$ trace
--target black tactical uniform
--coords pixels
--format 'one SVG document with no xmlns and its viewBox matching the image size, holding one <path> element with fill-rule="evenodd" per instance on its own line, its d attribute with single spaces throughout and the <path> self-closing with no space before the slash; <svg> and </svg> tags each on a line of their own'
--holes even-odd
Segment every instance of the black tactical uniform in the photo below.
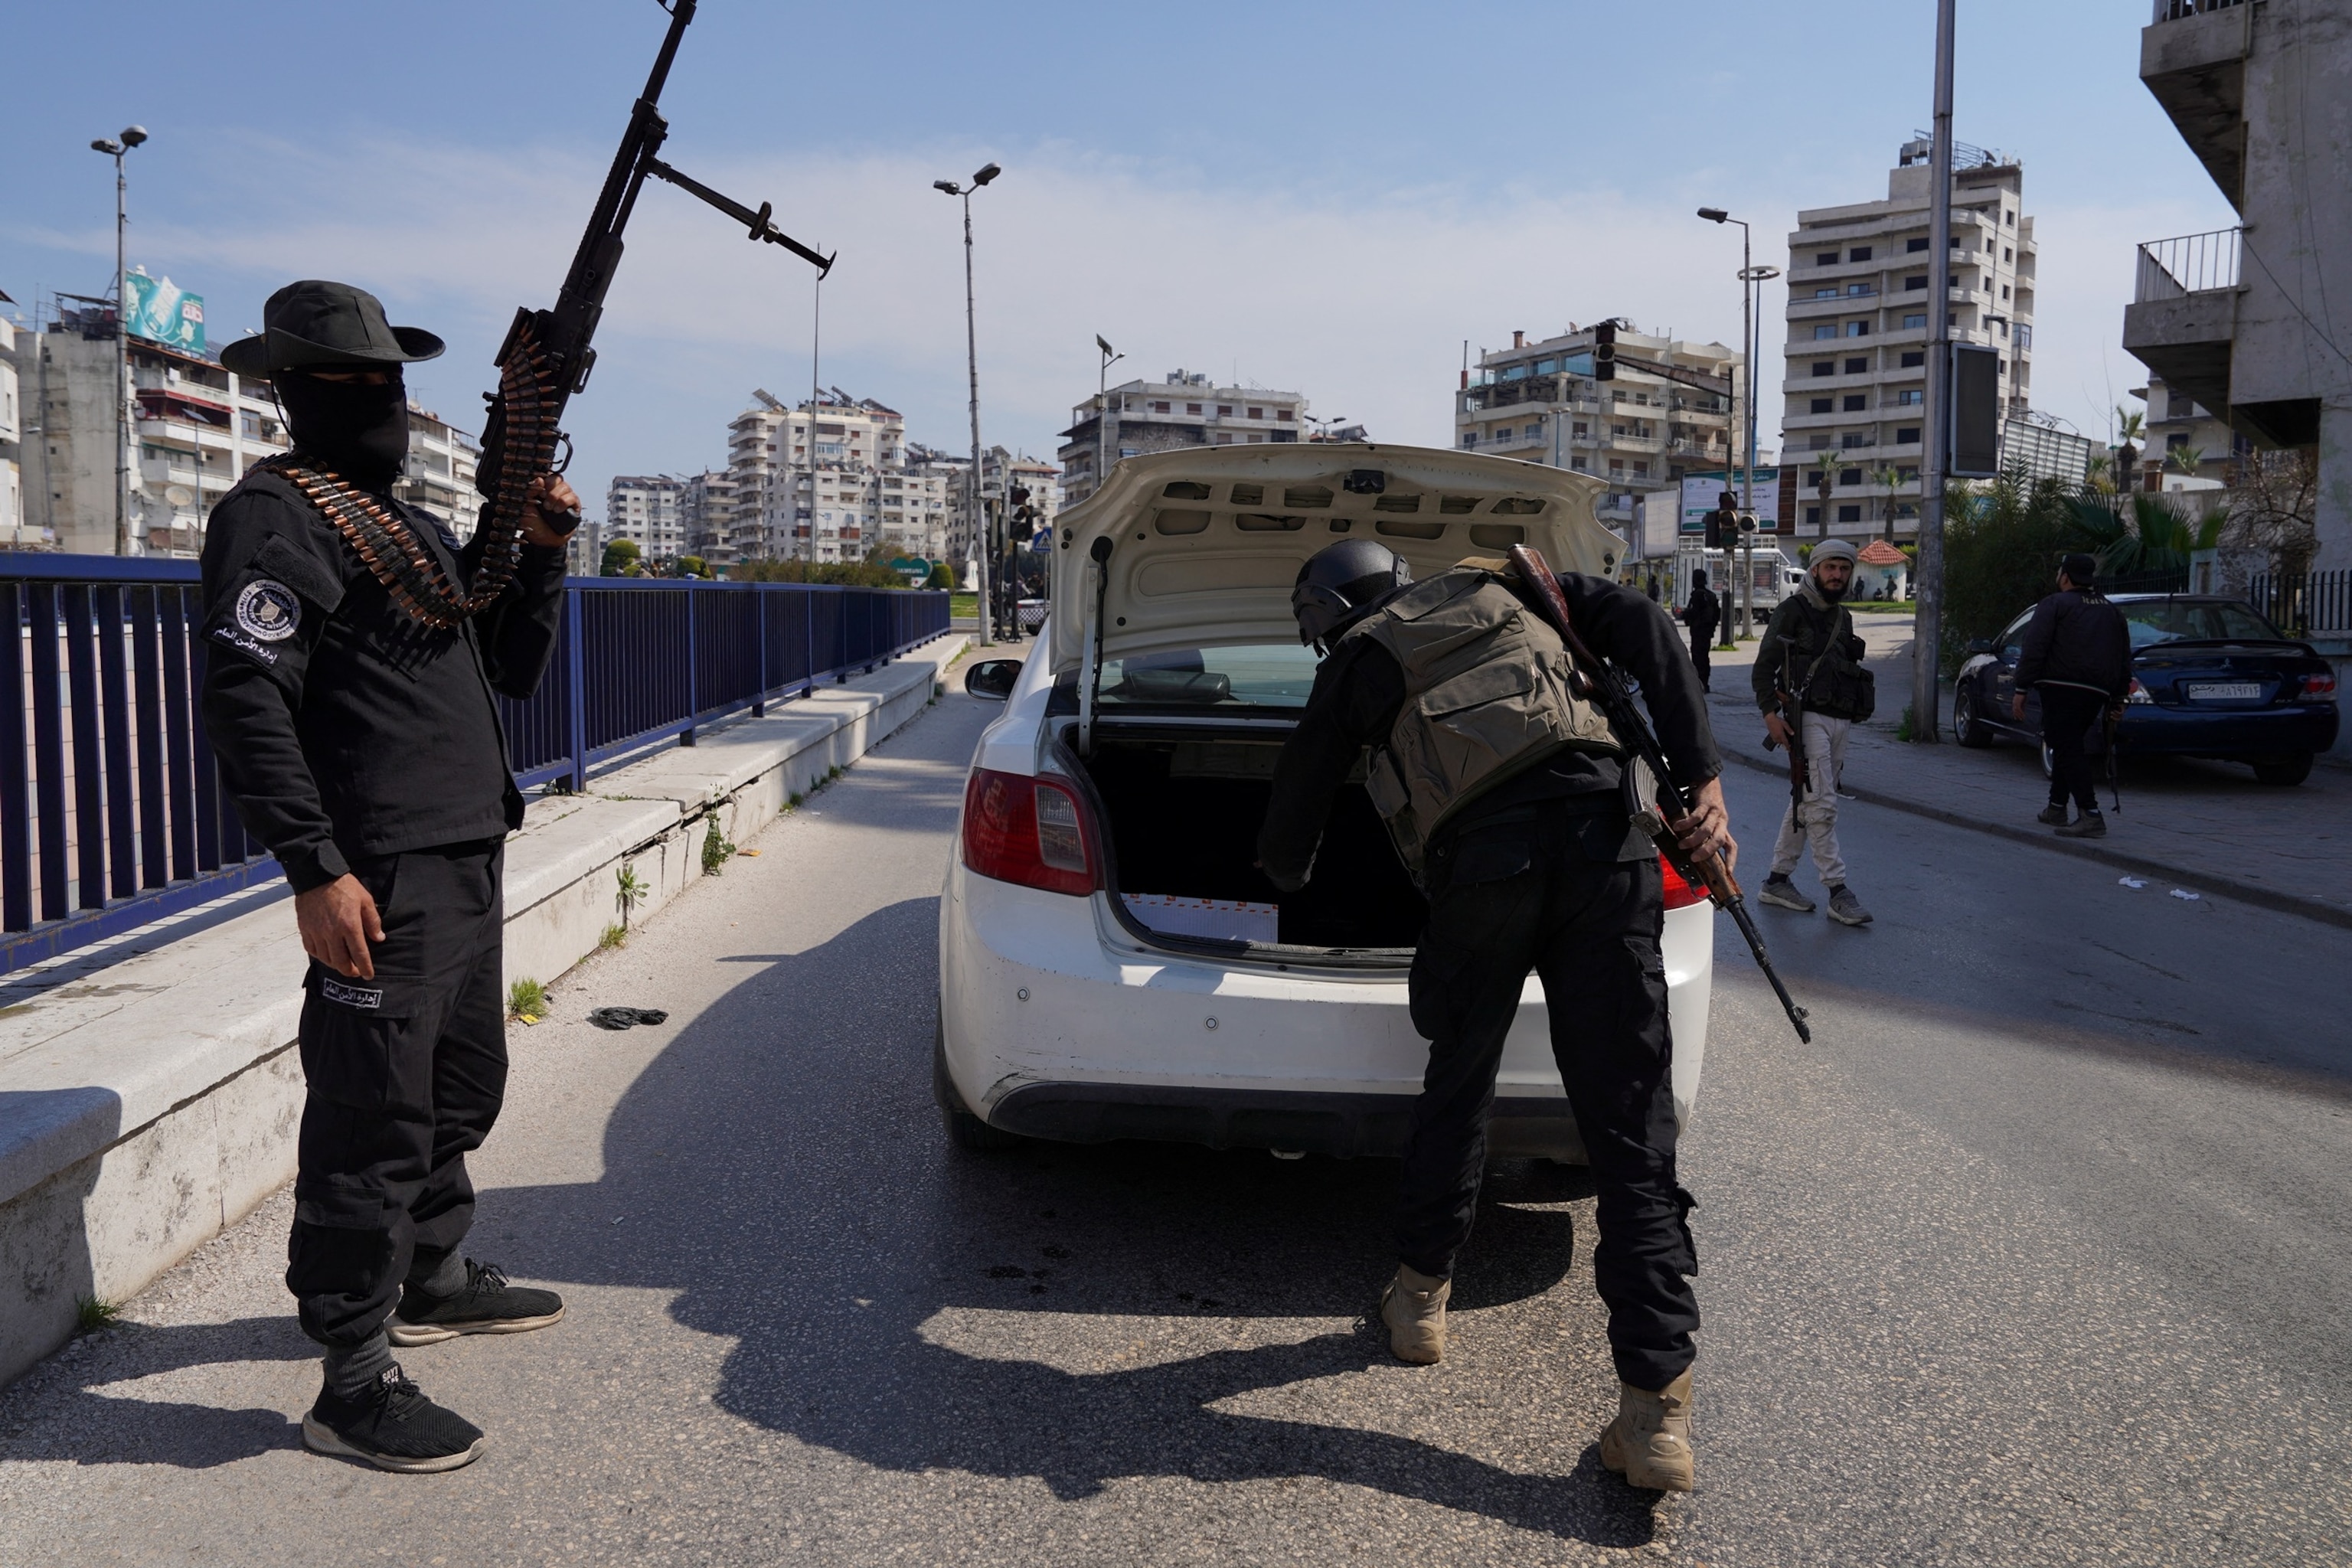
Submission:
<svg viewBox="0 0 2352 1568">
<path fill-rule="evenodd" d="M 1684 620 L 1689 635 L 1691 659 L 1703 691 L 1711 689 L 1710 655 L 1713 637 L 1720 624 L 1721 611 L 1718 596 L 1706 585 L 1703 571 L 1697 574 L 1684 612 Z"/>
<path fill-rule="evenodd" d="M 1599 1185 L 1598 1289 L 1610 1309 L 1610 1334 L 1620 1378 L 1639 1390 L 1664 1389 L 1693 1362 L 1699 1316 L 1688 1276 L 1697 1268 L 1685 1216 L 1694 1200 L 1677 1183 L 1666 987 L 1659 946 L 1664 913 L 1657 852 L 1630 824 L 1618 760 L 1600 750 L 1566 748 L 1501 777 L 1434 825 L 1423 865 L 1431 913 L 1412 969 L 1411 1016 L 1433 1046 L 1402 1176 L 1396 1239 L 1401 1261 L 1426 1276 L 1447 1279 L 1472 1227 L 1499 1057 L 1529 971 L 1543 978 L 1556 1058 Z M 1306 883 L 1331 800 L 1365 749 L 1390 746 L 1409 691 L 1406 672 L 1388 648 L 1359 625 L 1321 665 L 1297 730 L 1282 752 L 1258 851 L 1267 877 L 1285 890 Z M 1559 583 L 1585 641 L 1638 680 L 1677 777 L 1695 787 L 1721 771 L 1696 674 L 1667 616 L 1638 592 L 1601 579 L 1567 574 Z"/>
<path fill-rule="evenodd" d="M 377 1331 L 410 1272 L 425 1273 L 464 1238 L 474 1205 L 463 1156 L 482 1142 L 499 1110 L 506 1070 L 500 966 L 500 842 L 523 818 L 492 690 L 524 698 L 535 689 L 552 647 L 562 584 L 563 552 L 526 546 L 515 592 L 490 611 L 449 631 L 426 628 L 406 616 L 331 524 L 280 476 L 265 469 L 249 476 L 212 512 L 204 552 L 204 721 L 242 822 L 278 859 L 298 892 L 353 874 L 376 901 L 384 931 L 372 979 L 351 979 L 312 962 L 299 1034 L 309 1093 L 302 1124 L 289 1283 L 299 1300 L 304 1331 L 329 1347 L 359 1343 Z M 457 583 L 470 581 L 479 547 L 460 548 L 435 517 L 383 498 Z"/>
</svg>

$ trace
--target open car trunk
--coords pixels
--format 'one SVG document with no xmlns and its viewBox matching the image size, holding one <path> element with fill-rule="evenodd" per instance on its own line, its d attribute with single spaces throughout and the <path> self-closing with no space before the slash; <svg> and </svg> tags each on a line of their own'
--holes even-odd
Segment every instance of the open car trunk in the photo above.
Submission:
<svg viewBox="0 0 2352 1568">
<path fill-rule="evenodd" d="M 1097 731 L 1094 757 L 1081 764 L 1097 796 L 1121 898 L 1133 922 L 1148 928 L 1275 942 L 1286 947 L 1349 951 L 1393 950 L 1398 963 L 1408 962 L 1425 921 L 1426 904 L 1405 873 L 1358 775 L 1341 788 L 1327 825 L 1308 886 L 1293 893 L 1279 892 L 1253 863 L 1284 733 L 1259 728 L 1160 730 L 1123 724 Z M 1187 909 L 1196 900 L 1252 906 L 1246 910 Z"/>
</svg>

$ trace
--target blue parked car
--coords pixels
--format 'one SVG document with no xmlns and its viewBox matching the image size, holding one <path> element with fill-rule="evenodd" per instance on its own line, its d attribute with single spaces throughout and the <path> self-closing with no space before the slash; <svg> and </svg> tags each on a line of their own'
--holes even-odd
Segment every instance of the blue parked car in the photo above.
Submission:
<svg viewBox="0 0 2352 1568">
<path fill-rule="evenodd" d="M 2110 597 L 2126 619 L 2133 649 L 2133 678 L 2119 730 L 2119 755 L 2167 753 L 2247 763 L 2263 784 L 2294 785 L 2307 778 L 2315 754 L 2334 745 L 2339 725 L 2334 668 L 2306 644 L 2287 637 L 2244 602 L 2218 596 L 2121 594 Z M 1974 641 L 1957 679 L 1953 725 L 1960 744 L 1982 748 L 2005 736 L 2040 745 L 2039 693 L 2028 690 L 2024 720 L 2011 719 L 2015 673 L 2032 609 L 2017 616 L 1998 639 Z"/>
</svg>

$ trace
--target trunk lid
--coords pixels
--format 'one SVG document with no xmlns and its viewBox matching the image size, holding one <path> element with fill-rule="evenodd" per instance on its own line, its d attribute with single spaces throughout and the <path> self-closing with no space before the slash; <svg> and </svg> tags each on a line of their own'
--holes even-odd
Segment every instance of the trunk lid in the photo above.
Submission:
<svg viewBox="0 0 2352 1568">
<path fill-rule="evenodd" d="M 1122 460 L 1099 491 L 1060 515 L 1050 609 L 1055 672 L 1077 668 L 1086 658 L 1097 585 L 1092 561 L 1097 540 L 1109 542 L 1103 592 L 1102 655 L 1109 660 L 1180 648 L 1296 641 L 1289 594 L 1298 568 L 1315 552 L 1342 538 L 1370 537 L 1403 556 L 1418 581 L 1474 555 L 1501 556 L 1513 542 L 1531 545 L 1558 571 L 1610 575 L 1623 553 L 1623 542 L 1597 521 L 1592 502 L 1606 487 L 1591 476 L 1516 460 L 1449 450 L 1361 444 L 1287 444 L 1185 448 Z"/>
</svg>

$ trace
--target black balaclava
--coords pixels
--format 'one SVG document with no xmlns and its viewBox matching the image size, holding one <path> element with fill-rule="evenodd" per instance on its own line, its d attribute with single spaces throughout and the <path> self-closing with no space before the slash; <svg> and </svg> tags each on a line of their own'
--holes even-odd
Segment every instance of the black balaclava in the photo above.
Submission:
<svg viewBox="0 0 2352 1568">
<path fill-rule="evenodd" d="M 395 369 L 383 385 L 327 381 L 291 369 L 278 374 L 274 384 L 297 447 L 363 489 L 386 491 L 399 473 L 407 450 L 409 431 L 404 382 Z"/>
</svg>

